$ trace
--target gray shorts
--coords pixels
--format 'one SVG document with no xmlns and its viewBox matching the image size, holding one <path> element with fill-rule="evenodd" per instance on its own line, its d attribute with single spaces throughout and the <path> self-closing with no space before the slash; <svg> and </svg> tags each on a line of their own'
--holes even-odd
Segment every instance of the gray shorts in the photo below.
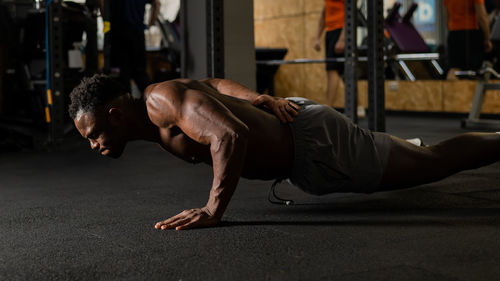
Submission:
<svg viewBox="0 0 500 281">
<path fill-rule="evenodd" d="M 294 161 L 292 171 L 289 179 L 291 183 L 309 194 L 321 195 L 336 192 L 372 193 L 377 190 L 385 169 L 391 143 L 391 138 L 388 134 L 373 132 L 360 128 L 342 114 L 327 106 L 321 105 L 307 99 L 294 97 L 289 99 L 302 106 L 300 113 L 290 125 L 292 130 L 294 145 Z"/>
</svg>

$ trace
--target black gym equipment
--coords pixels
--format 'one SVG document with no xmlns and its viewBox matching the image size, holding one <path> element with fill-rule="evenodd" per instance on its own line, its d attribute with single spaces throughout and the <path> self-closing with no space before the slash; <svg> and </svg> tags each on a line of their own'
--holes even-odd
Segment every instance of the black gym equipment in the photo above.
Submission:
<svg viewBox="0 0 500 281">
<path fill-rule="evenodd" d="M 496 83 L 490 82 L 490 78 L 500 79 L 500 76 L 494 68 L 494 66 L 499 60 L 497 55 L 483 62 L 481 69 L 478 72 L 469 70 L 456 72 L 456 75 L 468 78 L 478 79 L 473 100 L 470 111 L 467 118 L 461 120 L 461 127 L 466 129 L 489 130 L 500 130 L 500 120 L 480 118 L 481 111 L 485 96 L 487 91 L 492 90 L 500 90 L 500 83 Z M 490 38 L 494 46 L 494 50 L 492 53 L 498 54 L 500 43 L 500 13 L 496 17 L 492 30 Z"/>
<path fill-rule="evenodd" d="M 384 84 L 385 80 L 384 63 L 384 51 L 383 4 L 383 0 L 368 1 L 368 72 L 368 125 L 370 130 L 385 132 L 386 128 L 385 123 L 385 88 Z M 355 26 L 350 26 L 350 32 L 356 34 L 356 30 Z M 350 108 L 353 112 L 357 112 L 356 108 Z M 353 0 L 347 0 L 355 3 L 357 2 Z M 351 43 L 354 47 L 356 41 Z"/>
<path fill-rule="evenodd" d="M 12 1 L 4 0 L 0 5 L 1 18 L 0 23 L 4 49 L 1 56 L 6 59 L 2 64 L 0 76 L 3 82 L 1 92 L 3 99 L 3 109 L 0 113 L 0 128 L 4 136 L 20 146 L 27 147 L 41 148 L 51 144 L 55 144 L 70 128 L 66 111 L 67 97 L 72 88 L 86 73 L 91 74 L 97 70 L 97 33 L 96 15 L 90 7 L 95 7 L 95 1 L 88 0 L 86 5 L 70 2 L 63 2 L 59 0 L 39 1 Z M 70 68 L 68 64 L 68 51 L 73 49 L 73 42 L 82 41 L 82 35 L 85 30 L 87 35 L 86 54 L 86 72 Z"/>
<path fill-rule="evenodd" d="M 285 56 L 289 49 L 281 48 L 256 48 L 256 61 L 257 63 L 256 72 L 257 92 L 262 94 L 266 92 L 270 95 L 274 95 L 274 77 Z M 278 62 L 273 64 L 272 62 Z"/>
<path fill-rule="evenodd" d="M 68 67 L 67 53 L 73 42 L 81 40 L 83 31 L 88 30 L 87 36 L 91 37 L 96 36 L 97 32 L 96 15 L 97 17 L 95 1 L 87 1 L 95 11 L 90 11 L 85 5 L 57 0 L 48 0 L 46 3 L 46 15 L 47 31 L 46 35 L 47 51 L 47 97 L 46 120 L 50 127 L 49 142 L 57 144 L 67 133 L 73 129 L 73 124 L 66 111 L 67 105 L 69 101 L 68 96 L 71 91 L 79 82 L 85 73 L 77 69 L 72 69 Z M 97 60 L 97 39 L 91 39 L 88 43 L 87 64 L 93 69 L 86 75 L 90 75 L 96 72 Z"/>
<path fill-rule="evenodd" d="M 367 3 L 368 17 L 367 15 L 368 39 L 368 97 L 369 101 L 368 110 L 368 122 L 370 130 L 385 132 L 385 88 L 384 84 L 385 78 L 384 68 L 383 31 L 383 0 L 374 0 Z M 346 0 L 345 3 L 345 65 L 344 75 L 345 87 L 345 114 L 357 124 L 357 74 L 356 69 L 358 61 L 357 48 L 356 44 L 357 42 L 357 17 L 358 13 L 356 0 Z"/>
<path fill-rule="evenodd" d="M 33 8 L 33 1 L 3 1 L 0 5 L 0 17 L 2 54 L 1 73 L 2 87 L 0 91 L 2 100 L 2 107 L 0 115 L 0 128 L 4 137 L 2 141 L 16 143 L 20 146 L 32 146 L 46 139 L 46 124 L 44 120 L 45 88 L 44 36 L 44 16 L 42 11 Z"/>
<path fill-rule="evenodd" d="M 163 61 L 169 63 L 171 69 L 159 69 L 154 73 L 153 82 L 159 82 L 167 80 L 175 79 L 180 77 L 181 67 L 181 53 L 182 51 L 180 35 L 176 26 L 176 22 L 177 20 L 172 23 L 167 20 L 159 19 L 158 18 L 157 25 L 160 29 L 162 38 L 161 42 L 160 51 L 160 55 Z"/>
<path fill-rule="evenodd" d="M 396 2 L 388 13 L 388 15 L 384 21 L 384 25 L 391 38 L 386 38 L 386 54 L 389 58 L 388 64 L 391 66 L 392 74 L 397 79 L 403 78 L 412 81 L 417 79 L 416 74 L 412 69 L 416 69 L 419 75 L 418 79 L 440 79 L 444 78 L 444 72 L 439 63 L 438 64 L 439 53 L 431 53 L 431 49 L 426 43 L 411 21 L 413 14 L 419 5 L 414 2 L 403 16 L 398 13 L 402 3 Z"/>
<path fill-rule="evenodd" d="M 208 77 L 225 78 L 224 63 L 224 1 L 220 0 L 208 0 L 204 1 L 190 0 L 185 0 L 181 2 L 181 40 L 182 44 L 181 63 L 181 76 L 196 79 L 201 79 Z"/>
</svg>

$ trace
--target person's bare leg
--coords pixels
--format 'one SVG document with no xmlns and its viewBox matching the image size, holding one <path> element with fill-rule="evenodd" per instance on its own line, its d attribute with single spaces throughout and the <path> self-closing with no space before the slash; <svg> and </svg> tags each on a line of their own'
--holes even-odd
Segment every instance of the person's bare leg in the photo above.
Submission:
<svg viewBox="0 0 500 281">
<path fill-rule="evenodd" d="M 457 75 L 456 77 L 455 72 L 459 71 L 461 69 L 455 68 L 450 68 L 447 74 L 447 78 L 445 79 L 450 80 L 458 80 Z"/>
<path fill-rule="evenodd" d="M 327 87 L 326 100 L 326 104 L 331 107 L 333 107 L 337 94 L 339 90 L 339 89 L 341 78 L 338 72 L 334 70 L 327 70 Z"/>
<path fill-rule="evenodd" d="M 492 133 L 466 133 L 446 140 L 436 145 L 424 147 L 414 145 L 402 139 L 396 137 L 392 137 L 392 145 L 384 175 L 380 185 L 382 190 L 388 190 L 404 188 L 437 181 L 456 173 L 465 170 L 477 168 L 491 164 L 500 160 L 500 134 Z"/>
</svg>

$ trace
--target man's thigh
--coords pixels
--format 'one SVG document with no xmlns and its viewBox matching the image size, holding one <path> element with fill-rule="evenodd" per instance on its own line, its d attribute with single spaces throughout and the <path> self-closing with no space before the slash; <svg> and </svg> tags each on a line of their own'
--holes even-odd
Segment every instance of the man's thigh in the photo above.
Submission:
<svg viewBox="0 0 500 281">
<path fill-rule="evenodd" d="M 417 146 L 402 139 L 392 136 L 391 137 L 391 145 L 386 167 L 380 185 L 379 191 L 391 190 L 410 187 L 434 181 L 439 179 L 440 174 L 436 172 L 440 165 L 438 156 L 433 151 L 432 147 L 427 147 Z"/>
</svg>

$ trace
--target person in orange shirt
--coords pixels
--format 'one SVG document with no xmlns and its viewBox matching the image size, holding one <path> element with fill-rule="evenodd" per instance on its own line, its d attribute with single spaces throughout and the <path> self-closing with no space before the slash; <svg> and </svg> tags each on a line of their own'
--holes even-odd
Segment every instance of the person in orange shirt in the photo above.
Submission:
<svg viewBox="0 0 500 281">
<path fill-rule="evenodd" d="M 445 7 L 444 12 L 444 17 L 448 24 L 449 33 L 447 42 L 449 65 L 450 69 L 446 78 L 452 80 L 456 79 L 455 72 L 460 69 L 465 70 L 476 70 L 480 68 L 483 60 L 484 53 L 491 51 L 493 47 L 490 39 L 490 32 L 487 15 L 484 3 L 484 0 L 444 0 L 443 3 Z"/>
</svg>

